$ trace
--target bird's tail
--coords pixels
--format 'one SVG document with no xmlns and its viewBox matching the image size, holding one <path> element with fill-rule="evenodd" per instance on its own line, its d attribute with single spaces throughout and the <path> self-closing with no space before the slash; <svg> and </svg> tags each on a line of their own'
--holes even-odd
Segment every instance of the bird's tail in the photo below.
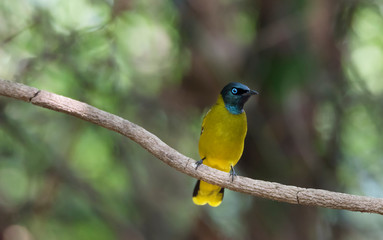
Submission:
<svg viewBox="0 0 383 240">
<path fill-rule="evenodd" d="M 197 205 L 205 205 L 207 202 L 211 207 L 216 207 L 220 205 L 223 199 L 224 193 L 224 188 L 214 185 L 208 183 L 200 180 L 198 180 L 195 186 L 193 193 L 193 202 Z"/>
</svg>

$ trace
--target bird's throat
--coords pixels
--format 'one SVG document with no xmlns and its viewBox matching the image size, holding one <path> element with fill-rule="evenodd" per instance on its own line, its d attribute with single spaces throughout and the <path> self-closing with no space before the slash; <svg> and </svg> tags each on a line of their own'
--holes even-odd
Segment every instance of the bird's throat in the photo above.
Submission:
<svg viewBox="0 0 383 240">
<path fill-rule="evenodd" d="M 225 104 L 225 108 L 232 114 L 238 115 L 239 114 L 243 113 L 243 111 L 244 111 L 242 107 L 235 105 L 231 105 Z"/>
</svg>

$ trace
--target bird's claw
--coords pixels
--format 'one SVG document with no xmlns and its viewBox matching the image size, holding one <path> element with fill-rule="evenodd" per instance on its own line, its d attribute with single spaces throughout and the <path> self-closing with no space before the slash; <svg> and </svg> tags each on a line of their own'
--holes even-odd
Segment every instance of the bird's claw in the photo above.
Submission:
<svg viewBox="0 0 383 240">
<path fill-rule="evenodd" d="M 195 170 L 197 170 L 200 165 L 202 164 L 206 157 L 205 157 L 200 160 L 196 162 L 196 166 Z"/>
<path fill-rule="evenodd" d="M 232 183 L 234 181 L 234 177 L 238 176 L 237 175 L 235 171 L 233 166 L 232 165 L 230 171 L 230 175 L 232 178 Z"/>
</svg>

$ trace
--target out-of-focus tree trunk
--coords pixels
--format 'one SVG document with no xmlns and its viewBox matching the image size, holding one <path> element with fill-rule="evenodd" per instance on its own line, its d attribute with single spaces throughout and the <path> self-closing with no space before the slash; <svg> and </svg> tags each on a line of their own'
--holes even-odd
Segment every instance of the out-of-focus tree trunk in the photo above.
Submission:
<svg viewBox="0 0 383 240">
<path fill-rule="evenodd" d="M 178 1 L 184 39 L 191 52 L 192 64 L 188 75 L 183 82 L 183 91 L 199 96 L 194 104 L 201 106 L 207 106 L 213 102 L 215 97 L 211 92 L 218 92 L 224 82 L 244 80 L 261 91 L 256 111 L 252 108 L 247 110 L 249 130 L 244 153 L 238 169 L 245 171 L 244 175 L 299 186 L 339 190 L 336 183 L 336 162 L 339 157 L 338 126 L 342 119 L 342 111 L 336 111 L 334 127 L 328 142 L 322 142 L 315 125 L 315 119 L 322 102 L 332 102 L 335 109 L 340 109 L 341 105 L 335 101 L 334 96 L 343 93 L 346 86 L 341 65 L 342 50 L 341 44 L 350 22 L 353 4 L 341 1 L 317 0 L 304 2 L 259 0 L 253 5 L 248 6 L 254 13 L 254 19 L 257 23 L 257 35 L 251 50 L 228 41 L 225 32 L 226 18 L 228 11 L 220 1 L 209 1 L 209 5 L 200 1 Z M 322 221 L 316 209 L 255 200 L 252 211 L 247 213 L 246 221 L 249 225 L 247 234 L 248 238 L 267 239 L 315 239 L 320 235 L 340 238 L 347 229 L 341 228 L 336 224 L 329 226 Z M 275 207 L 278 213 L 274 212 Z"/>
<path fill-rule="evenodd" d="M 275 45 L 265 48 L 264 41 L 258 41 L 254 47 L 255 53 L 253 57 L 257 60 L 250 71 L 261 85 L 262 92 L 259 103 L 262 119 L 257 119 L 253 114 L 249 114 L 249 121 L 255 121 L 261 129 L 251 130 L 246 145 L 251 149 L 256 149 L 248 146 L 257 146 L 258 152 L 246 151 L 244 158 L 249 165 L 245 169 L 251 169 L 254 175 L 265 179 L 279 181 L 305 187 L 312 187 L 330 189 L 337 189 L 336 178 L 336 166 L 335 162 L 339 156 L 338 128 L 343 113 L 337 110 L 332 136 L 328 143 L 319 143 L 326 145 L 324 153 L 317 145 L 321 140 L 315 126 L 315 119 L 319 106 L 324 102 L 331 102 L 336 94 L 341 94 L 346 86 L 342 73 L 340 45 L 344 36 L 336 36 L 335 31 L 339 25 L 349 24 L 342 22 L 337 22 L 337 18 L 347 6 L 338 2 L 323 0 L 310 1 L 307 5 L 299 8 L 287 7 L 293 6 L 293 2 L 285 2 L 262 0 L 258 3 L 260 7 L 259 30 L 259 39 L 269 39 L 261 33 L 270 33 L 270 28 L 277 27 Z M 315 239 L 320 235 L 341 238 L 346 229 L 342 229 L 336 224 L 329 226 L 323 223 L 316 209 L 287 206 L 281 206 L 284 220 L 276 219 L 282 217 L 270 215 L 271 209 L 276 204 L 272 203 L 257 202 L 254 206 L 253 214 L 249 214 L 249 222 L 256 222 L 261 218 L 253 219 L 257 214 L 275 224 L 269 227 L 272 238 L 281 239 Z M 268 143 L 261 143 L 259 139 L 270 139 Z M 253 237 L 257 236 L 257 232 L 253 231 Z M 336 88 L 336 93 L 330 90 Z M 335 101 L 335 108 L 339 107 Z"/>
</svg>

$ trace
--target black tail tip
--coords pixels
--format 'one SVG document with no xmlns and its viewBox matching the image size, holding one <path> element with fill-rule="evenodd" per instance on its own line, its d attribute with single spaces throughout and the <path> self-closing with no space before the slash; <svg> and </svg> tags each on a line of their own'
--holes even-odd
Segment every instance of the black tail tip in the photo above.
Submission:
<svg viewBox="0 0 383 240">
<path fill-rule="evenodd" d="M 195 197 L 199 194 L 198 193 L 200 186 L 200 180 L 198 180 L 195 185 L 193 192 L 193 197 Z"/>
</svg>

